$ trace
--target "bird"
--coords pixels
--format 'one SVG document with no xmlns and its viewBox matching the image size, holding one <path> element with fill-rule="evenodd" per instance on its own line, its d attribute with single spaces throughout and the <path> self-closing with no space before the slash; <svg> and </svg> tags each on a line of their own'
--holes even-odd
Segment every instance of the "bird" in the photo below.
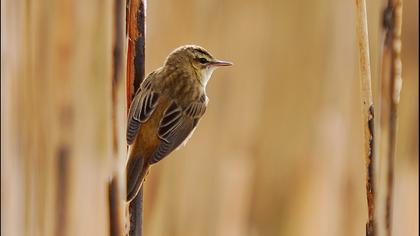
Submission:
<svg viewBox="0 0 420 236">
<path fill-rule="evenodd" d="M 127 202 L 133 200 L 138 193 L 151 166 L 162 160 L 172 152 L 188 141 L 206 110 L 208 103 L 208 98 L 206 94 L 206 86 L 216 68 L 223 66 L 231 66 L 233 63 L 216 59 L 203 47 L 195 45 L 186 45 L 177 48 L 169 54 L 162 66 L 149 74 L 140 85 L 134 97 L 129 110 L 127 125 L 126 137 L 129 148 L 129 153 L 126 165 L 127 197 Z"/>
</svg>

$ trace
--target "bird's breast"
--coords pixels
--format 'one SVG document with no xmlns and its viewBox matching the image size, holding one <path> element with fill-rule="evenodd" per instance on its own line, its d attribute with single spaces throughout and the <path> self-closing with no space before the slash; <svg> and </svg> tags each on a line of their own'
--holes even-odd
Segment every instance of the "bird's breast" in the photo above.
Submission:
<svg viewBox="0 0 420 236">
<path fill-rule="evenodd" d="M 192 102 L 196 101 L 203 95 L 204 91 L 197 78 L 192 76 L 181 75 L 175 79 L 169 80 L 166 84 L 162 90 L 164 94 L 175 101 L 179 105 L 184 108 L 188 106 Z"/>
</svg>

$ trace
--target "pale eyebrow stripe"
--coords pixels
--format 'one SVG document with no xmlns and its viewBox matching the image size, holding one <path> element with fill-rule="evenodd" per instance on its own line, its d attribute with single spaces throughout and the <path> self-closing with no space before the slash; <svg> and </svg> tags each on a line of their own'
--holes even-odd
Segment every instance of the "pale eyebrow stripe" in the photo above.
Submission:
<svg viewBox="0 0 420 236">
<path fill-rule="evenodd" d="M 213 58 L 209 53 L 200 48 L 198 48 L 194 49 L 201 53 L 211 58 Z"/>
</svg>

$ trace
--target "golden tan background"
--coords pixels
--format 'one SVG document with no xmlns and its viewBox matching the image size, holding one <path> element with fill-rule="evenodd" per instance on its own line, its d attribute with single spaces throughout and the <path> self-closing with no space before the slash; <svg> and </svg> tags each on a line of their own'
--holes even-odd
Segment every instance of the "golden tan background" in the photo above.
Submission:
<svg viewBox="0 0 420 236">
<path fill-rule="evenodd" d="M 352 236 L 365 235 L 365 225 L 367 218 L 361 113 L 360 102 L 354 1 L 320 0 L 259 0 L 149 0 L 147 12 L 146 71 L 150 72 L 160 66 L 168 54 L 178 46 L 191 43 L 202 45 L 219 58 L 234 61 L 234 66 L 216 71 L 208 85 L 209 107 L 188 145 L 153 167 L 145 185 L 144 208 L 144 236 Z M 108 183 L 112 176 L 123 176 L 126 151 L 125 133 L 126 117 L 125 71 L 121 70 L 119 81 L 112 83 L 114 30 L 114 4 L 125 2 L 109 0 L 1 0 L 1 234 L 7 236 L 59 236 L 109 235 Z M 418 143 L 418 78 L 418 0 L 404 0 L 402 41 L 403 85 L 401 96 L 395 179 L 394 218 L 394 236 L 416 236 L 419 230 Z M 375 105 L 378 116 L 380 36 L 382 1 L 367 1 Z M 121 177 L 115 195 L 123 199 L 124 185 Z M 122 210 L 123 200 L 114 205 Z"/>
<path fill-rule="evenodd" d="M 156 0 L 147 2 L 146 69 L 147 73 L 160 66 L 169 52 L 180 45 L 192 43 L 204 46 L 219 58 L 233 61 L 236 65 L 215 72 L 207 90 L 210 101 L 208 111 L 187 146 L 176 152 L 153 168 L 146 181 L 144 222 L 145 236 L 171 235 L 224 235 L 228 236 L 311 235 L 365 235 L 364 226 L 367 216 L 364 182 L 364 168 L 359 89 L 358 66 L 354 18 L 355 11 L 353 1 L 268 1 L 227 1 Z M 396 168 L 394 235 L 418 235 L 418 45 L 418 0 L 405 0 L 403 14 L 403 87 L 401 98 Z M 369 28 L 375 100 L 378 96 L 378 81 L 380 46 L 380 21 L 381 1 L 368 1 Z M 380 108 L 376 105 L 377 115 Z"/>
</svg>

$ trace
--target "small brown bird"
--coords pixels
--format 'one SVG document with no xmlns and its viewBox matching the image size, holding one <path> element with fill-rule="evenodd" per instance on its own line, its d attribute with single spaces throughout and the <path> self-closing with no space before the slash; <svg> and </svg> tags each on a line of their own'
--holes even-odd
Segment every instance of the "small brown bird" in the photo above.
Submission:
<svg viewBox="0 0 420 236">
<path fill-rule="evenodd" d="M 161 160 L 186 141 L 193 132 L 206 109 L 208 101 L 206 94 L 206 85 L 214 70 L 220 66 L 229 66 L 233 63 L 214 59 L 212 55 L 202 47 L 191 45 L 176 48 L 167 58 L 163 66 L 148 75 L 136 93 L 130 108 L 127 126 L 127 143 L 131 145 L 127 165 L 127 202 L 131 201 L 137 194 L 151 165 Z"/>
</svg>

